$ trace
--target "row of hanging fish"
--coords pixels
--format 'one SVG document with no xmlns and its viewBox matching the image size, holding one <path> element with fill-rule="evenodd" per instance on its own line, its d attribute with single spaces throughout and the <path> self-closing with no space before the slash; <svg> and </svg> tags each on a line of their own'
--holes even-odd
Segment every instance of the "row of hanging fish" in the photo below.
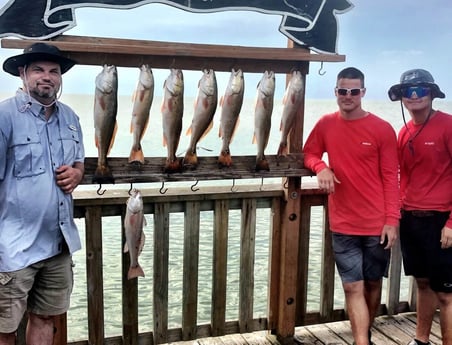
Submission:
<svg viewBox="0 0 452 345">
<path fill-rule="evenodd" d="M 215 71 L 205 69 L 199 82 L 192 123 L 186 134 L 191 136 L 184 158 L 180 159 L 176 155 L 182 130 L 182 121 L 184 109 L 184 82 L 182 69 L 172 69 L 163 86 L 164 91 L 161 109 L 163 133 L 163 145 L 167 147 L 167 155 L 164 171 L 168 173 L 179 172 L 185 167 L 194 169 L 198 165 L 197 144 L 213 128 L 213 119 L 219 103 L 221 109 L 219 135 L 222 141 L 218 162 L 220 167 L 232 167 L 232 156 L 229 148 L 239 122 L 239 117 L 243 102 L 245 84 L 242 70 L 232 70 L 224 95 L 218 100 L 218 90 Z M 116 122 L 118 77 L 116 67 L 112 65 L 104 65 L 102 71 L 96 76 L 95 102 L 94 107 L 95 141 L 98 152 L 98 164 L 94 176 L 94 182 L 105 183 L 113 183 L 113 177 L 107 163 L 107 157 L 112 146 L 117 128 Z M 144 164 L 144 155 L 141 142 L 149 121 L 149 116 L 154 94 L 154 77 L 151 69 L 147 64 L 140 67 L 139 81 L 135 92 L 130 129 L 133 137 L 133 141 L 128 163 Z M 257 143 L 256 170 L 269 170 L 269 165 L 264 152 L 269 140 L 275 92 L 275 72 L 266 70 L 257 86 L 253 143 Z M 281 138 L 277 155 L 287 155 L 287 139 L 293 126 L 294 120 L 303 98 L 304 82 L 301 72 L 294 71 L 285 91 L 283 100 L 284 104 L 280 127 Z"/>
</svg>

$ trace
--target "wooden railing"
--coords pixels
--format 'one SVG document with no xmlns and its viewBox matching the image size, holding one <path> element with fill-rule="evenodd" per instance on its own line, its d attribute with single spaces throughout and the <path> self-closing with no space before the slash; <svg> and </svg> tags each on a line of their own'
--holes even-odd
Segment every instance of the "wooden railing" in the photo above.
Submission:
<svg viewBox="0 0 452 345">
<path fill-rule="evenodd" d="M 121 216 L 122 224 L 125 213 L 127 190 L 108 191 L 104 196 L 98 196 L 95 191 L 76 192 L 75 205 L 75 217 L 85 219 L 85 246 L 87 285 L 87 311 L 88 339 L 71 343 L 72 345 L 93 344 L 155 344 L 195 339 L 204 337 L 264 330 L 274 331 L 278 318 L 278 303 L 281 280 L 279 265 L 281 209 L 286 201 L 286 192 L 281 185 L 242 185 L 232 190 L 230 186 L 204 187 L 196 192 L 172 187 L 163 195 L 156 189 L 142 189 L 145 213 L 154 215 L 154 239 L 147 238 L 147 246 L 153 246 L 153 293 L 152 297 L 153 313 L 153 331 L 139 334 L 138 305 L 143 302 L 138 299 L 139 279 L 126 280 L 129 261 L 129 254 L 105 252 L 103 245 L 102 218 L 108 216 Z M 327 230 L 327 197 L 317 189 L 305 187 L 299 190 L 301 201 L 298 252 L 284 254 L 294 256 L 297 264 L 297 293 L 294 299 L 286 302 L 296 305 L 295 326 L 347 319 L 344 308 L 334 308 L 335 293 L 334 284 L 335 278 L 334 261 L 331 248 L 331 237 Z M 168 328 L 168 286 L 170 215 L 177 212 L 184 213 L 183 267 L 182 306 L 180 313 L 182 322 L 181 327 L 174 329 Z M 199 239 L 200 229 L 200 214 L 204 211 L 213 211 L 213 222 L 210 226 L 213 236 L 212 277 L 210 324 L 199 324 L 197 320 Z M 267 209 L 271 216 L 269 224 L 268 291 L 268 308 L 266 317 L 253 318 L 256 221 L 256 209 Z M 105 337 L 104 296 L 104 257 L 122 256 L 122 313 L 123 319 L 122 336 Z M 236 320 L 226 320 L 227 260 L 228 233 L 230 229 L 229 216 L 231 210 L 240 210 L 239 301 Z M 320 280 L 320 310 L 307 310 L 307 296 L 314 291 L 308 291 L 308 278 L 312 269 L 309 265 L 309 254 L 311 230 L 311 209 L 316 206 L 322 206 L 324 218 L 322 230 Z M 392 314 L 409 309 L 409 301 L 399 302 L 401 260 L 399 251 L 394 249 L 385 300 L 381 303 L 380 314 Z M 55 338 L 55 344 L 65 344 L 67 333 L 64 316 L 62 316 Z M 122 229 L 122 244 L 126 240 Z"/>
</svg>

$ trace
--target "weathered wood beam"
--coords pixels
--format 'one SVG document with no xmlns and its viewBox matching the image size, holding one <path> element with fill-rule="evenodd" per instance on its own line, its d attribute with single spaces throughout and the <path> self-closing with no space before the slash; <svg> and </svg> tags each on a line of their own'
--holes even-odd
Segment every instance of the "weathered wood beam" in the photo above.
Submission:
<svg viewBox="0 0 452 345">
<path fill-rule="evenodd" d="M 233 68 L 240 68 L 245 71 L 258 73 L 268 70 L 272 70 L 276 73 L 290 73 L 293 69 L 301 70 L 307 73 L 310 62 L 345 62 L 345 55 L 325 54 L 315 54 L 304 48 L 244 47 L 246 46 L 181 43 L 141 40 L 61 35 L 49 41 L 44 41 L 58 47 L 66 56 L 75 60 L 82 65 L 96 65 L 111 64 L 124 67 L 136 67 L 148 62 L 153 68 L 177 68 L 189 70 L 200 70 L 206 68 L 211 68 L 217 71 L 229 71 Z M 35 42 L 44 42 L 35 40 L 23 39 L 1 39 L 1 46 L 5 48 L 22 49 Z"/>
<path fill-rule="evenodd" d="M 150 157 L 145 159 L 145 164 L 141 165 L 127 163 L 129 159 L 116 157 L 108 158 L 108 163 L 111 169 L 115 183 L 139 183 L 173 181 L 190 181 L 213 180 L 245 179 L 260 178 L 269 178 L 291 176 L 311 176 L 312 172 L 303 166 L 302 154 L 292 154 L 280 157 L 273 155 L 266 156 L 270 166 L 270 171 L 255 171 L 256 156 L 241 156 L 233 157 L 233 166 L 224 168 L 218 167 L 217 157 L 198 157 L 199 161 L 199 166 L 195 169 L 191 169 L 187 166 L 183 171 L 175 173 L 165 173 L 164 169 L 166 157 Z M 85 159 L 85 173 L 82 184 L 103 183 L 107 182 L 95 181 L 94 174 L 97 164 L 97 158 L 90 157 Z"/>
</svg>

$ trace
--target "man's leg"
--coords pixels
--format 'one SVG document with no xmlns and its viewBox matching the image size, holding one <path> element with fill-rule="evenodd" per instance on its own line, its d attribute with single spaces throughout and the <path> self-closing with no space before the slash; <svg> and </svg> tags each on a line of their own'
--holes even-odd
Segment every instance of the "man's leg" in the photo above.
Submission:
<svg viewBox="0 0 452 345">
<path fill-rule="evenodd" d="M 436 293 L 431 289 L 429 284 L 429 280 L 425 278 L 416 278 L 417 288 L 417 313 L 416 334 L 415 338 L 420 341 L 425 343 L 429 342 L 429 338 L 433 319 L 435 313 L 437 309 L 438 303 L 438 299 Z"/>
<path fill-rule="evenodd" d="M 365 286 L 364 284 L 365 289 L 364 294 L 365 292 L 365 297 L 369 312 L 369 330 L 372 325 L 377 312 L 381 302 L 382 279 L 374 281 L 365 281 Z"/>
<path fill-rule="evenodd" d="M 369 343 L 368 336 L 369 322 L 369 310 L 366 301 L 364 289 L 364 281 L 357 281 L 359 282 L 343 283 L 347 310 L 351 325 L 353 335 L 356 345 L 368 345 Z"/>
<path fill-rule="evenodd" d="M 0 333 L 0 345 L 14 345 L 15 343 L 15 333 Z"/>
<path fill-rule="evenodd" d="M 452 345 L 452 326 L 451 328 L 452 322 L 452 293 L 438 292 L 438 296 L 440 308 L 440 321 L 442 337 L 442 345 Z"/>
<path fill-rule="evenodd" d="M 54 316 L 43 316 L 30 313 L 28 322 L 27 326 L 26 339 L 27 344 L 38 345 L 53 345 L 54 329 Z"/>
</svg>

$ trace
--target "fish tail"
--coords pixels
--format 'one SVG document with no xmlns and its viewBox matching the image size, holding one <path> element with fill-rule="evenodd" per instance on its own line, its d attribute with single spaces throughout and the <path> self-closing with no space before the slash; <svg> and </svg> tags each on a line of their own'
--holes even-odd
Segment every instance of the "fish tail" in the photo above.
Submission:
<svg viewBox="0 0 452 345">
<path fill-rule="evenodd" d="M 258 171 L 263 171 L 261 170 L 270 171 L 269 164 L 268 160 L 265 157 L 257 158 L 256 163 L 255 170 Z"/>
<path fill-rule="evenodd" d="M 189 149 L 186 153 L 184 158 L 183 163 L 184 167 L 186 165 L 192 166 L 194 169 L 198 164 L 198 158 L 196 152 L 193 151 Z"/>
<path fill-rule="evenodd" d="M 136 149 L 132 148 L 129 157 L 128 162 L 131 163 L 137 162 L 143 164 L 144 164 L 145 160 L 144 159 L 144 154 L 142 150 L 143 149 Z"/>
<path fill-rule="evenodd" d="M 145 276 L 144 272 L 142 268 L 138 263 L 137 266 L 133 267 L 130 267 L 128 272 L 127 277 L 129 280 L 132 279 L 139 277 L 143 277 Z"/>
<path fill-rule="evenodd" d="M 277 152 L 277 156 L 285 156 L 289 153 L 288 152 L 287 144 L 281 143 L 280 144 Z"/>
<path fill-rule="evenodd" d="M 93 180 L 94 183 L 107 184 L 114 184 L 114 178 L 110 169 L 108 165 L 104 164 L 106 165 L 98 165 L 94 173 Z"/>
<path fill-rule="evenodd" d="M 171 160 L 167 160 L 165 166 L 164 171 L 167 173 L 181 172 L 182 168 L 181 160 L 176 158 L 177 159 Z"/>
<path fill-rule="evenodd" d="M 222 150 L 218 158 L 218 164 L 223 167 L 230 167 L 232 164 L 232 158 L 230 153 L 229 150 Z"/>
</svg>

